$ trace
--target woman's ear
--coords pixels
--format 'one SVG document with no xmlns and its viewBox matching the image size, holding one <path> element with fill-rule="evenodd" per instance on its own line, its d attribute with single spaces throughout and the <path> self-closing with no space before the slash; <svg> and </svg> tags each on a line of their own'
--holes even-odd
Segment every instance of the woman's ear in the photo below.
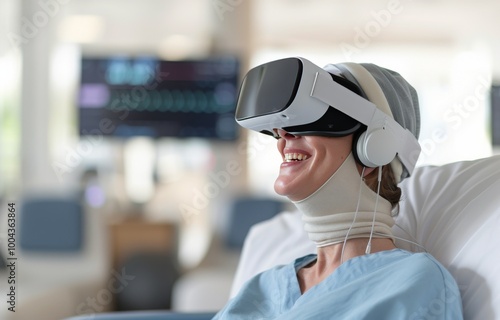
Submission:
<svg viewBox="0 0 500 320">
<path fill-rule="evenodd" d="M 377 168 L 369 167 L 365 167 L 364 174 L 363 178 L 367 176 Z"/>
<path fill-rule="evenodd" d="M 356 164 L 357 168 L 360 175 L 363 173 L 363 177 L 364 179 L 367 176 L 377 168 L 370 167 L 363 167 L 361 164 L 357 163 Z M 363 172 L 363 168 L 364 168 L 364 172 Z"/>
</svg>

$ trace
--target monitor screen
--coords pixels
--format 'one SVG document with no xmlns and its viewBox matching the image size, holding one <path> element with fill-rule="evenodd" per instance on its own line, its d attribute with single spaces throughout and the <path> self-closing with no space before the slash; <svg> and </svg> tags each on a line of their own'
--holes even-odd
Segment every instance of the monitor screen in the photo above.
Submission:
<svg viewBox="0 0 500 320">
<path fill-rule="evenodd" d="M 139 58 L 119 57 L 107 58 L 83 58 L 81 65 L 81 79 L 78 98 L 79 120 L 79 135 L 98 135 L 124 137 L 140 136 L 188 138 L 194 137 L 221 140 L 235 140 L 238 136 L 238 127 L 234 119 L 237 94 L 239 66 L 238 60 L 234 57 L 212 58 L 200 60 L 166 61 L 148 57 Z"/>
</svg>

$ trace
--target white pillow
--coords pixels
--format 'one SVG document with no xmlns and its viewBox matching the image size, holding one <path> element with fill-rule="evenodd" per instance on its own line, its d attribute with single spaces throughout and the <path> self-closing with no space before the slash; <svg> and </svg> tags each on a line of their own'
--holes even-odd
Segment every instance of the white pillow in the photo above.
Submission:
<svg viewBox="0 0 500 320">
<path fill-rule="evenodd" d="M 402 182 L 401 187 L 403 191 L 400 213 L 395 222 L 409 233 L 410 237 L 398 227 L 393 228 L 395 234 L 409 239 L 413 238 L 442 263 L 455 277 L 461 291 L 465 319 L 500 319 L 500 250 L 496 247 L 500 236 L 500 155 L 479 160 L 458 162 L 437 167 L 426 167 L 418 168 L 412 177 Z M 398 241 L 397 246 L 418 251 L 418 248 Z"/>
<path fill-rule="evenodd" d="M 449 269 L 455 278 L 461 290 L 465 319 L 500 319 L 500 251 L 496 248 L 500 233 L 500 156 L 490 158 L 453 163 L 437 167 L 432 166 L 417 168 L 412 176 L 401 183 L 403 194 L 399 214 L 396 219 L 397 226 L 393 227 L 394 235 L 419 243 Z M 246 240 L 232 289 L 231 296 L 235 295 L 243 283 L 256 274 L 276 265 L 289 263 L 297 257 L 315 252 L 315 245 L 308 239 L 298 212 L 286 212 L 253 227 Z M 423 251 L 419 247 L 403 241 L 397 240 L 397 246 L 413 251 Z"/>
</svg>

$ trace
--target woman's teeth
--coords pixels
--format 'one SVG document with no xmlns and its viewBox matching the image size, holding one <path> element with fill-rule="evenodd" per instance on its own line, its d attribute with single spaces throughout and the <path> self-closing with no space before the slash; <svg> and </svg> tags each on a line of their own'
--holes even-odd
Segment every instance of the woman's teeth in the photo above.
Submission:
<svg viewBox="0 0 500 320">
<path fill-rule="evenodd" d="M 285 156 L 285 162 L 298 161 L 306 160 L 308 157 L 308 156 L 303 154 L 297 153 L 286 153 Z"/>
</svg>

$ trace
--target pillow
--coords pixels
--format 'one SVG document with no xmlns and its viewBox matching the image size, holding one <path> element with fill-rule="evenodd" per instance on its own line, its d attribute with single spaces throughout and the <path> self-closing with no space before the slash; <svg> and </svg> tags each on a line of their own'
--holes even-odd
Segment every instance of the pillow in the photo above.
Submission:
<svg viewBox="0 0 500 320">
<path fill-rule="evenodd" d="M 500 230 L 500 155 L 488 158 L 454 163 L 441 166 L 430 166 L 418 168 L 412 177 L 402 182 L 401 187 L 403 191 L 400 213 L 396 219 L 395 235 L 410 239 L 414 239 L 445 266 L 455 278 L 461 291 L 465 319 L 500 319 L 500 252 L 497 247 Z M 417 247 L 401 241 L 397 241 L 397 246 L 419 252 Z"/>
<path fill-rule="evenodd" d="M 491 319 L 500 318 L 500 251 L 495 247 L 500 233 L 500 156 L 454 163 L 441 166 L 429 166 L 417 168 L 412 176 L 402 182 L 402 200 L 400 204 L 400 211 L 393 229 L 395 236 L 418 243 L 447 267 L 455 278 L 461 291 L 465 319 Z M 235 296 L 243 283 L 256 274 L 276 265 L 288 263 L 298 257 L 315 252 L 316 248 L 305 233 L 299 212 L 285 212 L 269 220 L 252 227 L 246 240 L 230 296 Z M 412 251 L 423 251 L 420 247 L 402 240 L 396 240 L 397 246 Z"/>
</svg>

